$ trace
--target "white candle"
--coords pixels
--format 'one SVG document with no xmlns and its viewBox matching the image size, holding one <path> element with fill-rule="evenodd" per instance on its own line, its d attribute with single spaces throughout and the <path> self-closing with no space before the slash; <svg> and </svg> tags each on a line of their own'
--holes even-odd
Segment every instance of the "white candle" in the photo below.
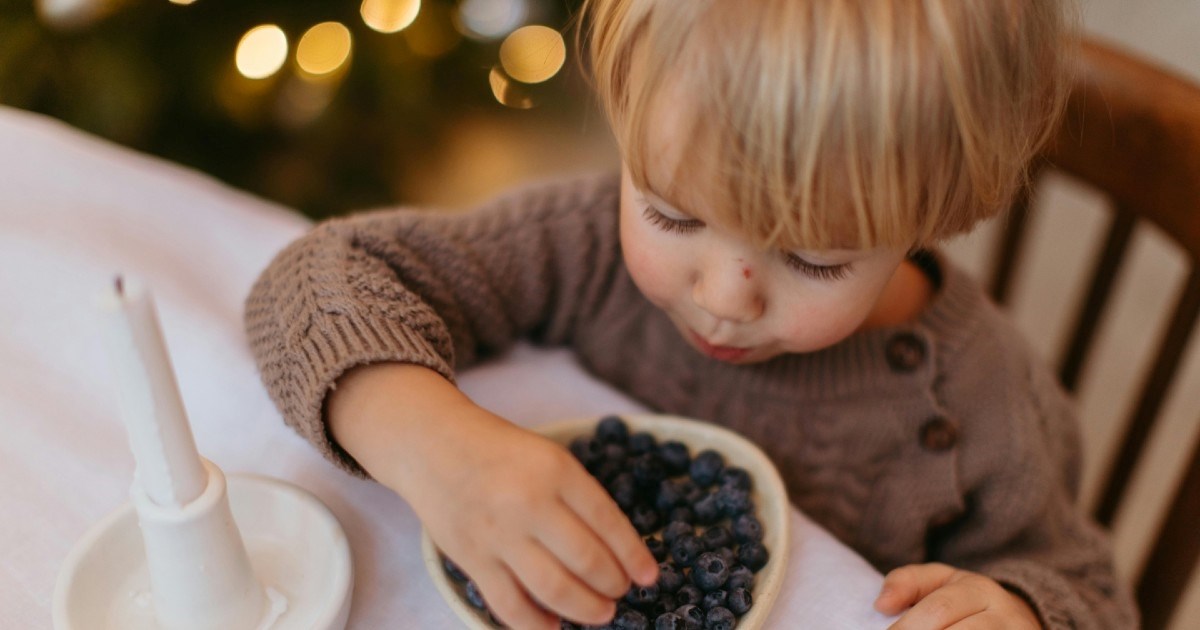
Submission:
<svg viewBox="0 0 1200 630">
<path fill-rule="evenodd" d="M 160 328 L 154 304 L 149 291 L 135 279 L 118 277 L 102 301 L 104 334 L 115 374 L 121 410 L 136 464 L 135 480 L 154 503 L 164 507 L 181 507 L 201 495 L 206 485 L 206 474 L 197 451 Z"/>
</svg>

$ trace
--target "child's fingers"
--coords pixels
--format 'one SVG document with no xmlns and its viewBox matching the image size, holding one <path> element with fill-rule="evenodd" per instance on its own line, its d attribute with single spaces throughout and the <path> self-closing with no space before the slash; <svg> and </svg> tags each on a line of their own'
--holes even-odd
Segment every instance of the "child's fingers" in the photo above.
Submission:
<svg viewBox="0 0 1200 630">
<path fill-rule="evenodd" d="M 490 610 L 508 627 L 518 630 L 530 629 L 541 630 L 557 630 L 561 625 L 557 617 L 540 607 L 523 589 L 514 575 L 502 564 L 491 562 L 485 570 L 476 570 L 475 579 Z"/>
<path fill-rule="evenodd" d="M 534 537 L 576 576 L 598 592 L 612 599 L 621 598 L 630 588 L 630 581 L 621 565 L 607 546 L 577 514 L 563 503 L 561 509 L 537 522 Z"/>
<path fill-rule="evenodd" d="M 922 598 L 895 623 L 888 630 L 920 630 L 949 628 L 970 619 L 986 611 L 989 603 L 985 590 L 968 580 L 955 581 L 951 580 L 948 584 L 935 590 Z M 983 621 L 983 618 L 970 622 Z M 1003 627 L 1012 627 L 1007 624 Z"/>
<path fill-rule="evenodd" d="M 640 585 L 648 586 L 655 583 L 658 573 L 658 565 L 644 541 L 617 505 L 594 479 L 587 477 L 585 481 L 576 485 L 580 491 L 562 493 L 563 500 L 613 552 L 627 574 L 632 580 Z M 580 475 L 587 474 L 581 470 Z"/>
<path fill-rule="evenodd" d="M 613 599 L 595 592 L 564 567 L 548 550 L 536 541 L 530 539 L 525 543 L 509 550 L 503 558 L 526 591 L 546 608 L 570 620 L 593 625 L 604 625 L 612 619 L 616 611 L 616 605 Z"/>
<path fill-rule="evenodd" d="M 907 565 L 889 572 L 885 578 L 881 591 L 874 604 L 876 609 L 885 614 L 894 615 L 912 606 L 945 584 L 956 571 L 953 567 L 938 563 Z"/>
</svg>

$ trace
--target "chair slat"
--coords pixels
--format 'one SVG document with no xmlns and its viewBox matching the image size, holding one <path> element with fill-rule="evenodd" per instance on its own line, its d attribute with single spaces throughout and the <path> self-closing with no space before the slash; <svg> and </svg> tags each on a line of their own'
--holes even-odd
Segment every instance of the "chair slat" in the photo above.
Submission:
<svg viewBox="0 0 1200 630">
<path fill-rule="evenodd" d="M 1032 186 L 1024 186 L 1015 201 L 1010 211 L 1000 238 L 999 248 L 989 291 L 996 303 L 1002 305 L 1007 303 L 1012 282 L 1019 259 L 1019 255 L 1027 228 Z"/>
<path fill-rule="evenodd" d="M 1178 604 L 1200 557 L 1200 448 L 1198 440 L 1189 460 L 1190 464 L 1170 504 L 1171 508 L 1146 563 L 1137 587 L 1138 606 L 1143 612 L 1143 627 L 1147 630 L 1160 630 L 1167 627 L 1172 612 Z"/>
<path fill-rule="evenodd" d="M 1193 265 L 1165 336 L 1159 347 L 1154 363 L 1154 367 L 1144 387 L 1132 418 L 1126 426 L 1124 439 L 1114 465 L 1110 470 L 1098 505 L 1095 511 L 1095 518 L 1106 527 L 1111 527 L 1117 507 L 1132 475 L 1133 470 L 1147 440 L 1172 378 L 1177 369 L 1200 310 L 1200 265 Z"/>
<path fill-rule="evenodd" d="M 1091 275 L 1090 289 L 1085 300 L 1077 314 L 1072 336 L 1064 352 L 1060 372 L 1060 380 L 1066 389 L 1072 392 L 1076 390 L 1080 373 L 1091 347 L 1098 322 L 1108 300 L 1117 272 L 1128 248 L 1136 218 L 1133 212 L 1118 208 L 1113 217 L 1102 252 L 1096 263 Z"/>
</svg>

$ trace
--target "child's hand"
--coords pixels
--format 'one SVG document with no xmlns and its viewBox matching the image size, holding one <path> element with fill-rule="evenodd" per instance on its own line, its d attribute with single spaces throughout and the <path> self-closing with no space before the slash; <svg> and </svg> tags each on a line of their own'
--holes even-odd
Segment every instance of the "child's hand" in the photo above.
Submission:
<svg viewBox="0 0 1200 630">
<path fill-rule="evenodd" d="M 1040 623 L 1035 613 L 1026 602 L 991 579 L 979 574 L 961 570 L 939 563 L 905 566 L 892 571 L 886 576 L 881 593 L 875 602 L 875 608 L 884 614 L 895 615 L 911 607 L 889 630 L 930 630 L 946 628 L 1040 628 Z"/>
<path fill-rule="evenodd" d="M 540 436 L 504 422 L 470 422 L 470 429 L 457 436 L 452 451 L 431 454 L 419 485 L 409 484 L 407 496 L 436 544 L 475 580 L 489 606 L 509 627 L 558 629 L 558 616 L 597 625 L 610 621 L 615 612 L 615 601 L 629 590 L 631 578 L 642 584 L 653 584 L 657 576 L 657 564 L 633 526 L 601 486 L 567 450 Z"/>
<path fill-rule="evenodd" d="M 341 378 L 328 403 L 330 433 L 368 472 L 409 502 L 438 547 L 476 582 L 492 610 L 510 627 L 559 629 L 558 617 L 596 625 L 608 622 L 616 611 L 614 602 L 628 591 L 631 580 L 646 586 L 657 581 L 657 562 L 626 516 L 607 493 L 568 450 L 539 435 L 520 428 L 478 406 L 437 373 L 421 366 L 385 363 L 358 367 Z"/>
</svg>

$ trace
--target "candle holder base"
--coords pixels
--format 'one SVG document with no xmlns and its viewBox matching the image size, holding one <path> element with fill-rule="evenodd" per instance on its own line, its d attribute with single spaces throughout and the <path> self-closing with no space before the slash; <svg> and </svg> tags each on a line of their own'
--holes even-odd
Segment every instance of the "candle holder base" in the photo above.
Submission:
<svg viewBox="0 0 1200 630">
<path fill-rule="evenodd" d="M 257 577 L 267 591 L 268 611 L 256 630 L 340 630 L 345 627 L 349 611 L 353 581 L 349 544 L 339 522 L 319 500 L 300 488 L 279 480 L 253 475 L 230 475 L 227 480 L 230 508 Z M 155 617 L 149 573 L 137 514 L 131 502 L 125 504 L 92 527 L 76 544 L 63 563 L 56 584 L 53 602 L 53 622 L 55 630 L 157 630 L 161 627 Z"/>
</svg>

